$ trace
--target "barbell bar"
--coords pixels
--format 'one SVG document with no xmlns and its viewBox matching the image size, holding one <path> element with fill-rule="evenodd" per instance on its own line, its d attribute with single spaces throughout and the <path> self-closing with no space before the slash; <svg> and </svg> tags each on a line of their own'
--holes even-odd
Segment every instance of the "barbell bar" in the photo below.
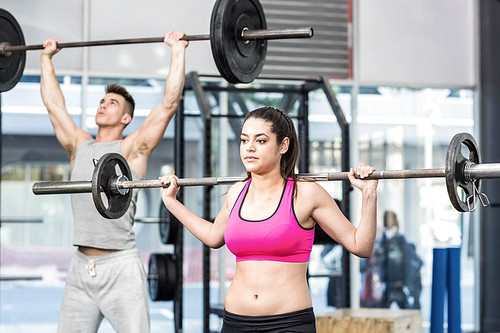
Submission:
<svg viewBox="0 0 500 333">
<path fill-rule="evenodd" d="M 89 193 L 92 191 L 92 181 L 72 181 L 66 182 L 62 181 L 60 182 L 39 182 L 34 184 L 32 189 L 35 195 L 56 194 Z M 378 180 L 399 179 L 424 178 L 441 178 L 446 177 L 445 168 L 432 168 L 428 169 L 398 170 L 375 171 L 364 179 Z M 239 176 L 234 177 L 213 177 L 191 178 L 181 178 L 177 180 L 177 185 L 181 187 L 230 185 L 245 180 L 247 177 Z M 121 191 L 125 190 L 147 188 L 158 188 L 169 187 L 158 180 L 129 180 L 123 175 L 116 178 L 111 187 L 112 191 L 117 194 Z M 485 164 L 471 164 L 468 169 L 464 171 L 464 176 L 469 179 L 477 179 L 500 178 L 500 163 L 489 163 Z M 349 172 L 331 172 L 327 173 L 299 173 L 297 176 L 299 181 L 347 181 Z M 355 174 L 355 178 L 360 178 Z M 114 158 L 117 156 L 110 155 Z"/>
<path fill-rule="evenodd" d="M 248 83 L 257 78 L 263 67 L 267 50 L 267 40 L 276 39 L 311 38 L 315 35 L 312 27 L 280 29 L 268 29 L 263 9 L 258 0 L 217 0 L 212 10 L 210 25 L 210 34 L 192 35 L 186 35 L 182 39 L 188 41 L 210 40 L 212 53 L 216 65 L 222 77 L 231 83 Z M 25 45 L 22 30 L 15 18 L 7 11 L 0 9 L 0 92 L 8 91 L 18 83 L 22 76 L 24 70 L 26 58 L 25 51 L 44 49 L 42 44 Z M 148 37 L 146 38 L 137 38 L 58 43 L 58 48 L 67 48 L 164 42 L 164 37 Z"/>
<path fill-rule="evenodd" d="M 312 27 L 304 27 L 302 28 L 272 29 L 248 30 L 242 30 L 241 35 L 242 41 L 259 40 L 284 39 L 299 38 L 311 38 L 314 33 Z M 57 43 L 57 48 L 61 49 L 68 48 L 119 45 L 153 43 L 159 43 L 164 41 L 164 37 L 147 37 L 145 38 L 133 38 L 125 39 L 103 40 L 87 41 L 75 42 Z M 12 52 L 21 51 L 40 50 L 44 49 L 43 44 L 27 45 L 11 45 L 7 42 L 0 42 L 0 56 L 10 56 Z M 210 40 L 210 34 L 199 34 L 197 35 L 186 35 L 180 39 L 182 40 L 189 41 L 197 41 Z"/>
<path fill-rule="evenodd" d="M 92 181 L 72 181 L 66 182 L 62 181 L 60 182 L 38 182 L 33 185 L 33 192 L 38 195 L 53 194 L 88 193 L 92 192 Z M 396 170 L 375 171 L 363 179 L 370 180 L 406 179 L 417 178 L 441 178 L 446 177 L 445 168 L 432 168 L 428 169 Z M 121 175 L 111 182 L 110 187 L 115 194 L 125 193 L 130 189 L 153 188 L 158 188 L 169 187 L 158 180 L 130 180 L 125 176 Z M 234 177 L 213 177 L 191 178 L 181 178 L 177 180 L 177 185 L 181 187 L 230 185 L 245 180 L 245 176 L 238 176 Z M 486 164 L 471 164 L 468 169 L 464 171 L 464 176 L 469 179 L 500 178 L 500 163 L 490 163 Z M 347 181 L 349 172 L 331 172 L 327 173 L 298 173 L 297 177 L 299 181 Z M 116 158 L 115 152 L 104 155 L 112 158 Z M 355 178 L 360 178 L 356 174 Z"/>
<path fill-rule="evenodd" d="M 445 178 L 448 193 L 452 204 L 458 211 L 465 212 L 474 210 L 470 203 L 471 198 L 475 200 L 476 196 L 483 195 L 480 191 L 481 185 L 479 180 L 487 178 L 500 178 L 500 163 L 482 164 L 477 143 L 469 133 L 458 133 L 453 137 L 448 148 L 446 156 L 446 164 L 444 168 L 375 171 L 364 179 L 380 179 L 433 178 Z M 34 183 L 32 190 L 35 195 L 52 194 L 79 193 L 87 193 L 91 192 L 97 209 L 102 216 L 109 218 L 117 218 L 123 215 L 128 208 L 132 193 L 131 189 L 150 188 L 160 188 L 169 186 L 157 180 L 132 180 L 131 172 L 125 159 L 120 154 L 110 153 L 102 156 L 96 165 L 93 174 L 92 181 L 46 182 Z M 179 178 L 177 184 L 182 187 L 189 186 L 205 186 L 228 185 L 244 180 L 246 177 L 208 177 L 204 178 Z M 332 172 L 330 173 L 302 173 L 297 175 L 300 181 L 347 181 L 349 172 Z M 468 157 L 463 156 L 462 149 L 465 145 L 469 151 Z M 106 196 L 107 204 L 103 202 L 102 194 Z M 460 187 L 463 192 L 458 192 Z"/>
</svg>

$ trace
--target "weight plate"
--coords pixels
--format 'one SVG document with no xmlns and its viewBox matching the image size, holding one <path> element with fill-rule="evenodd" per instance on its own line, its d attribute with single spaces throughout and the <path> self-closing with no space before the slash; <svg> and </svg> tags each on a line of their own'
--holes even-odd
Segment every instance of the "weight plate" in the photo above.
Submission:
<svg viewBox="0 0 500 333">
<path fill-rule="evenodd" d="M 125 176 L 128 180 L 132 180 L 132 175 L 128 165 L 124 157 L 117 153 L 109 153 L 102 156 L 95 167 L 92 180 L 92 195 L 94 203 L 98 211 L 104 218 L 115 219 L 122 217 L 127 211 L 130 205 L 133 191 L 129 190 L 126 194 L 115 193 L 112 189 L 114 184 L 119 176 Z"/>
<path fill-rule="evenodd" d="M 465 178 L 464 170 L 467 163 L 470 162 L 477 164 L 481 163 L 481 158 L 478 146 L 474 138 L 469 133 L 457 133 L 452 139 L 448 148 L 446 158 L 445 173 L 447 190 L 452 204 L 455 209 L 461 212 L 468 212 L 469 210 L 466 200 L 468 196 L 473 194 L 473 183 Z M 464 145 L 469 150 L 467 159 L 461 152 Z M 476 180 L 476 186 L 480 192 L 481 187 L 481 179 Z"/>
<path fill-rule="evenodd" d="M 258 77 L 263 67 L 267 51 L 267 40 L 259 40 L 245 41 L 240 37 L 244 29 L 252 30 L 265 29 L 267 28 L 264 12 L 258 0 L 217 0 L 213 8 L 212 12 L 210 28 L 210 38 L 212 53 L 217 67 L 222 76 L 230 83 L 247 83 L 251 82 Z"/>
<path fill-rule="evenodd" d="M 159 229 L 160 237 L 163 244 L 174 244 L 177 234 L 179 225 L 179 221 L 172 215 L 170 213 L 163 203 L 162 201 L 160 205 L 159 219 L 160 217 Z"/>
<path fill-rule="evenodd" d="M 168 253 L 152 253 L 149 260 L 148 267 L 148 288 L 150 297 L 152 301 L 169 301 L 174 299 L 176 287 L 176 264 L 173 255 Z"/>
<path fill-rule="evenodd" d="M 16 51 L 6 55 L 0 55 L 0 92 L 8 91 L 16 85 L 22 77 L 26 61 L 26 51 Z M 24 37 L 21 29 L 18 23 L 12 15 L 3 9 L 0 9 L 0 43 L 8 43 L 9 45 L 16 46 L 25 45 Z"/>
</svg>

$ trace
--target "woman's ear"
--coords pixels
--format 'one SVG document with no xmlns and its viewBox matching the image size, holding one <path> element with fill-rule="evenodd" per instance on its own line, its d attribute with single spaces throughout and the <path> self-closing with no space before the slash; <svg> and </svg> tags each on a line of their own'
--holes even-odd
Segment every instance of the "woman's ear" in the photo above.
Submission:
<svg viewBox="0 0 500 333">
<path fill-rule="evenodd" d="M 280 154 L 285 154 L 288 150 L 290 142 L 290 139 L 287 137 L 285 137 L 282 141 L 282 142 L 279 149 L 280 150 Z"/>
</svg>

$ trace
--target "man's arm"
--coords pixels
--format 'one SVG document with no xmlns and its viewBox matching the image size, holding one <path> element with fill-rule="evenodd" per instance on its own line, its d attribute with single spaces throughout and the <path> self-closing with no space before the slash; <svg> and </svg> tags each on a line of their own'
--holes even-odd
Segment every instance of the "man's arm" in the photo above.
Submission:
<svg viewBox="0 0 500 333">
<path fill-rule="evenodd" d="M 166 79 L 163 101 L 153 109 L 144 121 L 139 129 L 127 137 L 122 144 L 122 151 L 130 166 L 137 172 L 142 175 L 146 173 L 146 168 L 147 160 L 154 149 L 162 139 L 165 131 L 179 104 L 184 85 L 185 73 L 185 52 L 188 42 L 180 40 L 184 35 L 184 33 L 171 31 L 165 35 L 164 42 L 171 47 L 171 61 L 169 73 Z"/>
<path fill-rule="evenodd" d="M 56 137 L 62 146 L 70 155 L 72 161 L 76 150 L 76 149 L 81 142 L 91 139 L 90 135 L 77 127 L 68 112 L 65 104 L 65 100 L 56 77 L 54 68 L 52 62 L 52 56 L 59 51 L 56 47 L 58 39 L 50 39 L 44 42 L 44 48 L 41 53 L 41 77 L 40 86 L 42 99 L 48 111 L 51 121 L 53 125 Z"/>
</svg>

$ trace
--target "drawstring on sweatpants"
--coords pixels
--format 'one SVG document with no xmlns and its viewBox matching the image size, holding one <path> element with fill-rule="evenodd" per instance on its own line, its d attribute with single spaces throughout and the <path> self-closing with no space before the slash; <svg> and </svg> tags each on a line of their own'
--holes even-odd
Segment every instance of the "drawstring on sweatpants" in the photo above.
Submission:
<svg viewBox="0 0 500 333">
<path fill-rule="evenodd" d="M 86 270 L 88 271 L 89 275 L 93 277 L 96 276 L 95 261 L 95 260 L 89 259 L 85 265 Z"/>
</svg>

